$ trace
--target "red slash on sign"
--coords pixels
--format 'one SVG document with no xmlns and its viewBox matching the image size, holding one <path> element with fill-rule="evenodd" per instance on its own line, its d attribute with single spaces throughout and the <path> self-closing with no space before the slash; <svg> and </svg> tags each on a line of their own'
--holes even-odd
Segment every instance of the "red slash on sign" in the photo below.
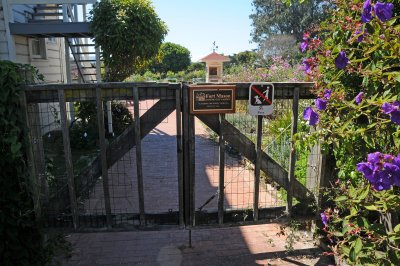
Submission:
<svg viewBox="0 0 400 266">
<path fill-rule="evenodd" d="M 271 105 L 272 105 L 272 103 L 267 97 L 266 98 L 264 94 L 257 90 L 258 89 L 254 86 L 251 86 L 251 89 L 255 92 L 268 103 Z"/>
</svg>

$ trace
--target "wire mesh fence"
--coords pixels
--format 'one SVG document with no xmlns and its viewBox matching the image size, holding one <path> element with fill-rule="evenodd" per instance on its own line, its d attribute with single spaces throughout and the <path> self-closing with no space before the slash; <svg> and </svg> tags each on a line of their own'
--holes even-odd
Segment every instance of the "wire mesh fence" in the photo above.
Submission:
<svg viewBox="0 0 400 266">
<path fill-rule="evenodd" d="M 179 148 L 183 141 L 180 134 L 181 84 L 130 83 L 114 84 L 105 83 L 100 85 L 90 84 L 68 86 L 42 85 L 32 86 L 26 90 L 28 120 L 32 139 L 33 163 L 41 198 L 42 213 L 47 226 L 88 227 L 110 227 L 143 225 L 143 216 L 146 224 L 182 224 L 181 218 L 184 207 L 183 183 L 187 178 L 180 175 Z M 226 220 L 236 222 L 250 220 L 254 202 L 254 162 L 244 155 L 254 153 L 257 126 L 256 117 L 247 114 L 247 102 L 239 92 L 236 114 L 227 114 L 224 119 L 228 129 L 224 133 L 228 139 L 224 144 L 225 154 L 224 211 L 234 218 Z M 258 202 L 260 212 L 265 209 L 283 211 L 286 204 L 286 182 L 290 152 L 292 93 L 289 88 L 277 91 L 274 113 L 264 119 L 262 149 L 266 157 L 263 163 Z M 194 195 L 197 224 L 215 223 L 218 209 L 219 154 L 218 135 L 196 117 L 195 124 L 195 186 Z M 310 154 L 297 153 L 298 170 L 295 175 L 303 185 L 307 184 L 307 175 L 317 167 L 318 160 L 309 163 Z M 229 138 L 247 138 L 250 144 L 237 148 L 229 142 Z M 278 212 L 271 212 L 261 217 L 275 217 Z M 138 92 L 138 100 L 134 96 L 134 87 Z M 210 218 L 203 219 L 202 214 Z"/>
</svg>

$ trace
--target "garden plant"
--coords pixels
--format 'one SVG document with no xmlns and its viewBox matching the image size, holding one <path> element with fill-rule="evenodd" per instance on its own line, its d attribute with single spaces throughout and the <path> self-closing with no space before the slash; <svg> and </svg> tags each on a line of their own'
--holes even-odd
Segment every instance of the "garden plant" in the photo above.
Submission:
<svg viewBox="0 0 400 266">
<path fill-rule="evenodd" d="M 400 203 L 400 63 L 400 25 L 399 21 L 400 1 L 396 0 L 386 1 L 354 1 L 337 0 L 329 18 L 313 31 L 305 33 L 300 48 L 307 56 L 303 62 L 309 79 L 315 81 L 316 102 L 304 110 L 304 119 L 317 130 L 311 134 L 301 133 L 297 135 L 298 145 L 303 148 L 311 146 L 322 139 L 324 151 L 333 153 L 336 164 L 336 179 L 332 180 L 321 216 L 323 223 L 321 233 L 334 254 L 341 260 L 351 265 L 400 265 L 400 227 L 399 223 Z"/>
</svg>

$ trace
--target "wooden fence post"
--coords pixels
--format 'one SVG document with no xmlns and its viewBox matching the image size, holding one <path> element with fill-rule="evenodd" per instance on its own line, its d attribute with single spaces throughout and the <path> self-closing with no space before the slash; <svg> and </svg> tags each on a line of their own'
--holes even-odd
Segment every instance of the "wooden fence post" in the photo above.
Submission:
<svg viewBox="0 0 400 266">
<path fill-rule="evenodd" d="M 144 190 L 143 177 L 142 160 L 142 156 L 140 126 L 139 100 L 139 96 L 138 87 L 133 87 L 134 107 L 134 112 L 135 134 L 135 140 L 136 148 L 135 146 L 136 154 L 137 176 L 138 190 L 139 202 L 140 220 L 140 224 L 145 227 L 145 220 L 144 197 Z"/>
<path fill-rule="evenodd" d="M 260 178 L 260 174 L 262 155 L 262 144 L 263 116 L 257 116 L 257 130 L 256 151 L 255 172 L 254 183 L 253 204 L 253 217 L 254 221 L 258 221 L 259 215 L 259 190 Z"/>
<path fill-rule="evenodd" d="M 179 223 L 180 227 L 184 227 L 184 192 L 183 169 L 183 158 L 182 135 L 182 127 L 181 104 L 181 99 L 182 83 L 181 86 L 176 88 L 176 122 L 177 132 L 176 136 L 177 140 L 177 165 L 178 177 L 179 209 Z"/>
<path fill-rule="evenodd" d="M 225 119 L 225 114 L 220 114 L 219 117 L 219 126 L 220 130 L 219 135 L 219 176 L 218 197 L 218 218 L 219 224 L 223 225 L 224 211 L 224 186 L 225 158 L 225 145 L 224 132 L 224 128 L 223 124 Z"/>
<path fill-rule="evenodd" d="M 33 199 L 35 214 L 37 220 L 41 221 L 42 215 L 42 203 L 41 196 L 43 192 L 42 179 L 46 180 L 45 185 L 47 188 L 47 179 L 44 173 L 45 169 L 44 153 L 42 141 L 38 142 L 42 145 L 38 145 L 40 153 L 36 155 L 34 152 L 34 148 L 38 143 L 33 142 L 34 137 L 36 134 L 36 140 L 39 136 L 41 141 L 41 134 L 33 133 L 36 131 L 40 132 L 40 128 L 37 130 L 34 129 L 34 125 L 31 124 L 31 112 L 28 112 L 28 106 L 26 100 L 26 96 L 25 91 L 21 91 L 21 106 L 24 108 L 25 120 L 28 130 L 28 134 L 27 134 L 29 145 L 27 148 L 27 153 L 29 169 L 33 188 Z M 40 160 L 40 164 L 35 163 L 38 158 Z M 49 192 L 46 189 L 45 194 L 46 200 L 48 197 L 46 191 Z M 38 150 L 37 146 L 35 150 Z M 38 114 L 35 115 L 37 118 Z M 43 173 L 42 175 L 41 170 Z"/>
<path fill-rule="evenodd" d="M 111 206 L 110 199 L 110 194 L 108 178 L 107 156 L 106 151 L 105 135 L 104 120 L 104 114 L 100 87 L 96 87 L 96 101 L 97 109 L 98 125 L 99 135 L 100 153 L 101 159 L 102 181 L 105 207 L 106 215 L 106 219 L 107 227 L 112 228 Z"/>
<path fill-rule="evenodd" d="M 292 213 L 293 198 L 295 173 L 296 154 L 295 145 L 293 137 L 297 132 L 298 124 L 298 118 L 299 96 L 299 88 L 295 86 L 293 94 L 292 111 L 292 119 L 291 136 L 290 151 L 289 164 L 288 179 L 289 183 L 287 189 L 287 212 L 290 217 Z"/>
<path fill-rule="evenodd" d="M 60 110 L 61 125 L 63 138 L 63 142 L 65 158 L 66 168 L 68 183 L 68 187 L 70 199 L 72 217 L 74 229 L 78 229 L 77 228 L 79 224 L 78 217 L 78 211 L 76 198 L 74 176 L 72 158 L 72 152 L 71 154 L 69 131 L 67 121 L 66 103 L 65 98 L 64 90 L 60 89 L 58 91 Z"/>
</svg>

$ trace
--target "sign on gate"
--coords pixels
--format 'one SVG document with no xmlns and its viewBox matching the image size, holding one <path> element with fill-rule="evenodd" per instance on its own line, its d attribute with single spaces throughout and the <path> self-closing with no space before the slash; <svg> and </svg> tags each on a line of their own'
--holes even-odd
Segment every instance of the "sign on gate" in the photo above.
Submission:
<svg viewBox="0 0 400 266">
<path fill-rule="evenodd" d="M 190 111 L 191 114 L 207 114 L 230 113 L 235 113 L 235 85 L 194 85 L 189 87 L 189 91 Z"/>
<path fill-rule="evenodd" d="M 267 115 L 272 114 L 273 110 L 274 94 L 274 88 L 273 84 L 269 83 L 263 83 L 251 83 L 249 90 L 249 113 L 252 115 Z"/>
</svg>

